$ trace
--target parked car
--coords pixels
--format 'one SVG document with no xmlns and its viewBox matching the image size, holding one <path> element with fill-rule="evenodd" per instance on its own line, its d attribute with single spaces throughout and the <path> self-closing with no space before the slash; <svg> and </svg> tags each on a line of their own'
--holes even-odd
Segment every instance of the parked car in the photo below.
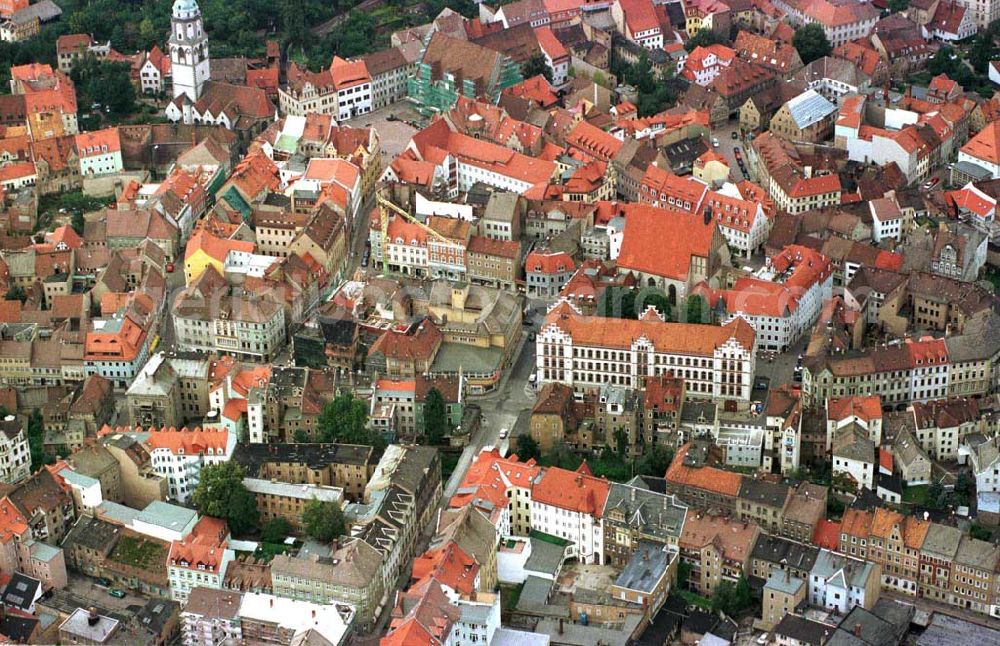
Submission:
<svg viewBox="0 0 1000 646">
<path fill-rule="evenodd" d="M 935 177 L 924 183 L 922 188 L 925 190 L 929 190 L 936 186 L 939 182 L 941 178 Z"/>
<path fill-rule="evenodd" d="M 499 439 L 503 440 L 507 438 L 509 433 L 509 429 L 507 428 L 502 428 L 499 433 Z"/>
<path fill-rule="evenodd" d="M 97 578 L 97 584 L 100 586 L 107 587 L 111 585 L 111 580 L 105 577 L 101 577 Z"/>
<path fill-rule="evenodd" d="M 712 140 L 712 144 L 714 148 L 718 148 L 720 145 L 719 139 L 717 137 L 713 137 Z"/>
<path fill-rule="evenodd" d="M 168 262 L 166 265 L 166 272 L 169 273 L 173 273 L 175 269 L 175 266 L 173 262 Z"/>
<path fill-rule="evenodd" d="M 126 596 L 126 592 L 120 589 L 113 588 L 108 591 L 109 595 L 119 599 L 124 599 Z"/>
</svg>

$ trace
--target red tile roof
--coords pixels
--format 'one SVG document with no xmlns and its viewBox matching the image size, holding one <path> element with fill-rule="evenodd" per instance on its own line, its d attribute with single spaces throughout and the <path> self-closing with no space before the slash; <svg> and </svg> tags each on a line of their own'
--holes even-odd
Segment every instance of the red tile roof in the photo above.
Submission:
<svg viewBox="0 0 1000 646">
<path fill-rule="evenodd" d="M 873 420 L 882 419 L 882 412 L 881 397 L 877 395 L 859 396 L 827 399 L 827 419 L 840 421 L 853 417 L 869 422 Z"/>
<path fill-rule="evenodd" d="M 975 158 L 983 160 L 993 164 L 1000 164 L 1000 121 L 995 121 L 988 124 L 964 145 L 960 150 L 965 153 Z"/>
<path fill-rule="evenodd" d="M 834 551 L 839 550 L 839 542 L 841 531 L 841 524 L 827 519 L 819 519 L 811 542 L 818 547 Z"/>
<path fill-rule="evenodd" d="M 566 273 L 575 269 L 575 264 L 572 258 L 566 252 L 550 252 L 542 250 L 529 253 L 525 262 L 525 271 L 532 273 L 539 273 L 551 275 Z"/>
<path fill-rule="evenodd" d="M 601 518 L 610 489 L 610 482 L 604 479 L 556 467 L 552 467 L 544 471 L 539 482 L 535 484 L 532 493 L 532 501 L 600 518 Z"/>
<path fill-rule="evenodd" d="M 690 442 L 679 449 L 666 473 L 665 478 L 669 484 L 700 489 L 736 498 L 739 492 L 744 477 L 740 474 L 709 466 L 697 467 L 685 466 L 684 461 L 690 448 Z"/>
<path fill-rule="evenodd" d="M 714 220 L 705 221 L 701 213 L 687 213 L 637 204 L 623 205 L 625 221 L 622 245 L 617 261 L 618 267 L 687 282 L 693 257 L 707 258 L 712 251 L 716 225 Z"/>
<path fill-rule="evenodd" d="M 371 78 L 364 61 L 360 60 L 348 61 L 335 55 L 329 69 L 330 74 L 335 88 L 339 90 L 362 84 L 371 82 Z"/>
</svg>

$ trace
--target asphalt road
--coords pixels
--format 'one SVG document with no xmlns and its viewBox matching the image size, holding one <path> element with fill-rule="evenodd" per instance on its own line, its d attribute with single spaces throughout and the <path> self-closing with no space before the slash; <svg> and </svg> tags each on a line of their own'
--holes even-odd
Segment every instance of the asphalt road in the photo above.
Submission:
<svg viewBox="0 0 1000 646">
<path fill-rule="evenodd" d="M 517 425 L 518 417 L 529 412 L 534 404 L 534 394 L 529 387 L 528 380 L 535 368 L 535 343 L 528 340 L 530 333 L 538 330 L 542 317 L 537 313 L 532 316 L 532 326 L 523 326 L 521 346 L 512 368 L 505 371 L 498 389 L 492 393 L 469 400 L 479 405 L 482 411 L 481 423 L 463 452 L 444 490 L 443 505 L 453 495 L 476 455 L 486 446 L 500 446 L 505 449 L 514 441 L 513 432 Z M 501 444 L 499 433 L 504 427 L 512 434 Z"/>
</svg>

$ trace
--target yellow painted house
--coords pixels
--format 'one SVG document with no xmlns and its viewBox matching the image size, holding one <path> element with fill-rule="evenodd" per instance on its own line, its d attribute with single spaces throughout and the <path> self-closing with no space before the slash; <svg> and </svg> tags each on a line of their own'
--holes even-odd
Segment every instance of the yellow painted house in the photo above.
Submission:
<svg viewBox="0 0 1000 646">
<path fill-rule="evenodd" d="M 185 252 L 184 267 L 186 285 L 190 285 L 199 278 L 208 266 L 214 267 L 220 276 L 225 275 L 224 264 L 227 255 L 233 250 L 254 253 L 254 243 L 248 241 L 220 238 L 207 231 L 200 229 L 189 239 Z"/>
</svg>

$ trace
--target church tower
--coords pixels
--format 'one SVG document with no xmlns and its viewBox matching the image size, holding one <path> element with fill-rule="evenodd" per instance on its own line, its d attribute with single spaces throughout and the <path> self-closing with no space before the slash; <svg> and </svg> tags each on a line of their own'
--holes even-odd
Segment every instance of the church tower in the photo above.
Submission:
<svg viewBox="0 0 1000 646">
<path fill-rule="evenodd" d="M 176 0 L 172 6 L 171 27 L 171 35 L 168 42 L 172 69 L 173 98 L 184 94 L 193 102 L 197 102 L 201 95 L 204 83 L 210 79 L 210 66 L 207 36 L 204 32 L 201 13 L 196 0 Z"/>
</svg>

